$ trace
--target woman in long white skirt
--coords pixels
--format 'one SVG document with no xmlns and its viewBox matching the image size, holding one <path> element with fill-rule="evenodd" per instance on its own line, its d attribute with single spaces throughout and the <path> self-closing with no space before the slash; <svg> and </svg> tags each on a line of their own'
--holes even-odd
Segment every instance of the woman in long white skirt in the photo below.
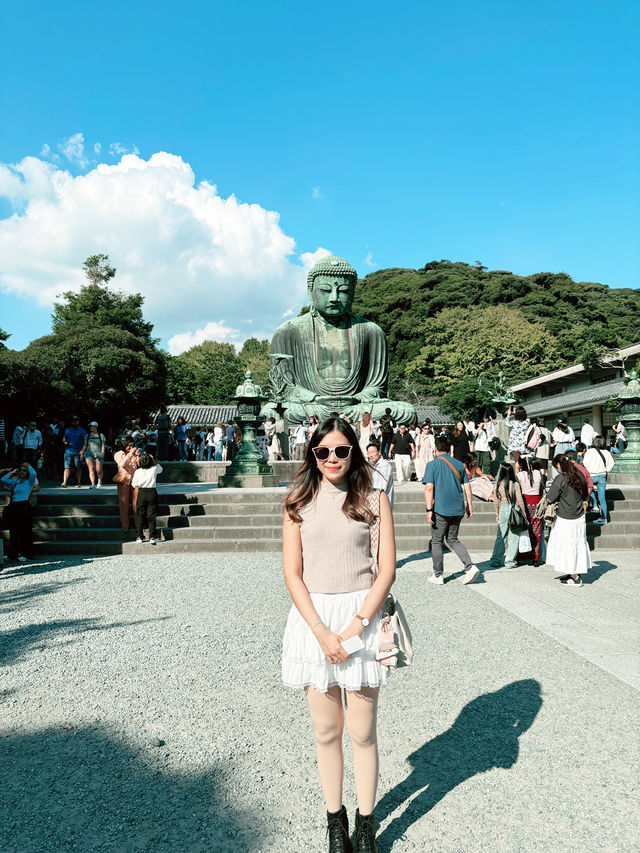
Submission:
<svg viewBox="0 0 640 853">
<path fill-rule="evenodd" d="M 376 852 L 374 807 L 378 773 L 378 755 L 376 725 L 379 686 L 385 682 L 386 668 L 376 658 L 381 609 L 395 577 L 395 546 L 391 508 L 386 494 L 379 492 L 379 554 L 371 554 L 370 525 L 377 522 L 369 502 L 372 490 L 371 471 L 351 426 L 343 418 L 330 418 L 315 431 L 306 449 L 305 461 L 295 474 L 286 500 L 283 527 L 283 561 L 285 581 L 293 602 L 283 639 L 282 677 L 286 686 L 304 689 L 316 735 L 318 770 L 327 810 L 329 853 Z M 352 744 L 355 786 L 357 799 L 355 849 L 351 846 L 347 815 L 342 799 L 343 775 L 343 730 L 345 721 Z M 359 648 L 352 650 L 349 640 Z"/>
<path fill-rule="evenodd" d="M 583 502 L 587 500 L 588 490 L 586 479 L 578 467 L 563 454 L 554 457 L 553 464 L 557 474 L 547 495 L 547 500 L 551 503 L 557 503 L 556 521 L 552 529 L 548 545 L 546 563 L 554 567 L 554 573 L 560 576 L 560 584 L 570 587 L 583 587 L 582 575 L 586 574 L 593 564 L 586 535 L 586 519 Z"/>
</svg>

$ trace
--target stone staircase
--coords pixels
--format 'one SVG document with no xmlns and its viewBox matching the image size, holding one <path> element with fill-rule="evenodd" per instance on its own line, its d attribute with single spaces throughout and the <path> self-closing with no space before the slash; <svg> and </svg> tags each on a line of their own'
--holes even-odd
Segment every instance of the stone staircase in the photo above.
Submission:
<svg viewBox="0 0 640 853">
<path fill-rule="evenodd" d="M 262 551 L 279 552 L 281 545 L 281 521 L 285 488 L 255 490 L 223 489 L 186 486 L 181 489 L 161 491 L 158 522 L 162 542 L 156 547 L 137 544 L 133 518 L 129 534 L 123 534 L 120 525 L 116 493 L 113 486 L 99 491 L 46 489 L 40 495 L 34 518 L 35 551 L 38 556 L 79 554 L 88 555 L 105 555 L 125 553 L 213 553 Z M 615 550 L 640 549 L 640 483 L 635 481 L 611 485 L 606 492 L 611 514 L 611 523 L 604 527 L 588 524 L 588 535 L 592 548 Z M 425 513 L 423 491 L 419 484 L 406 484 L 396 490 L 395 519 L 397 548 L 400 553 L 427 551 L 430 545 Z M 474 516 L 462 522 L 460 536 L 471 553 L 492 551 L 496 529 L 493 506 L 474 499 Z"/>
</svg>

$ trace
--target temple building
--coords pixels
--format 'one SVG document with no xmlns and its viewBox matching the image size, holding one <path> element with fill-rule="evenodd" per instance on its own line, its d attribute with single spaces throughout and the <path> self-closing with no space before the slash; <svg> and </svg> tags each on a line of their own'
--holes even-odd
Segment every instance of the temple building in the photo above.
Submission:
<svg viewBox="0 0 640 853">
<path fill-rule="evenodd" d="M 538 417 L 551 429 L 558 417 L 564 417 L 578 435 L 585 418 L 588 418 L 596 431 L 605 436 L 620 417 L 619 412 L 605 407 L 606 403 L 617 395 L 623 385 L 624 369 L 620 365 L 624 359 L 626 370 L 631 370 L 640 357 L 640 343 L 623 348 L 602 360 L 598 366 L 587 368 L 580 362 L 511 386 L 511 390 L 517 399 L 525 408 L 529 417 Z"/>
</svg>

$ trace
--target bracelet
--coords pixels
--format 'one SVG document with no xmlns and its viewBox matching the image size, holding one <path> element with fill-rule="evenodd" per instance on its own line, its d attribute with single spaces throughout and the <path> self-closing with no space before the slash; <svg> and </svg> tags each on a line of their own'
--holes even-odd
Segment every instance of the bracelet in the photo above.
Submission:
<svg viewBox="0 0 640 853">
<path fill-rule="evenodd" d="M 322 620 L 320 620 L 314 624 L 311 628 L 311 631 L 315 633 L 315 629 L 318 625 L 322 625 L 323 624 Z"/>
</svg>

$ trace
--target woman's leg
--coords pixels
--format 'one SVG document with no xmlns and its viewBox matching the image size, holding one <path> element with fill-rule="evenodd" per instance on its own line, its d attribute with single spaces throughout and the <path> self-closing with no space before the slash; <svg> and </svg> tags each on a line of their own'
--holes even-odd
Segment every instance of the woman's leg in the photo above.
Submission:
<svg viewBox="0 0 640 853">
<path fill-rule="evenodd" d="M 517 564 L 518 551 L 520 534 L 509 529 L 507 519 L 506 526 L 505 561 L 505 568 L 515 568 Z"/>
<path fill-rule="evenodd" d="M 89 476 L 91 486 L 95 486 L 96 482 L 96 469 L 95 462 L 93 458 L 86 458 L 85 460 L 87 465 Z"/>
<path fill-rule="evenodd" d="M 146 495 L 143 491 L 143 494 L 139 496 L 137 503 L 135 514 L 137 533 L 138 538 L 143 539 L 144 537 L 144 530 L 146 526 L 147 518 L 147 506 Z"/>
<path fill-rule="evenodd" d="M 345 717 L 347 729 L 353 746 L 354 775 L 358 807 L 361 815 L 370 815 L 374 810 L 378 777 L 378 752 L 376 723 L 379 688 L 362 687 L 359 692 L 345 691 Z"/>
<path fill-rule="evenodd" d="M 342 806 L 343 760 L 342 740 L 344 723 L 344 716 L 341 697 L 341 690 L 337 685 L 328 689 L 326 694 L 309 687 L 305 690 L 317 741 L 317 762 L 319 775 L 327 810 L 334 813 L 340 810 Z"/>
<path fill-rule="evenodd" d="M 130 483 L 121 483 L 117 485 L 118 491 L 119 508 L 122 531 L 128 532 L 129 528 L 129 506 L 131 486 Z"/>
<path fill-rule="evenodd" d="M 503 566 L 505 558 L 505 548 L 507 528 L 507 524 L 504 518 L 505 513 L 502 509 L 508 505 L 501 505 L 499 510 L 498 523 L 498 527 L 492 555 L 490 559 L 490 564 L 494 567 L 499 567 Z"/>
<path fill-rule="evenodd" d="M 100 459 L 96 459 L 95 463 L 96 467 L 97 480 L 99 485 L 102 485 L 103 473 L 103 461 Z"/>
<path fill-rule="evenodd" d="M 150 539 L 158 539 L 157 525 L 156 522 L 158 507 L 157 491 L 153 489 L 147 503 L 147 511 Z"/>
</svg>

